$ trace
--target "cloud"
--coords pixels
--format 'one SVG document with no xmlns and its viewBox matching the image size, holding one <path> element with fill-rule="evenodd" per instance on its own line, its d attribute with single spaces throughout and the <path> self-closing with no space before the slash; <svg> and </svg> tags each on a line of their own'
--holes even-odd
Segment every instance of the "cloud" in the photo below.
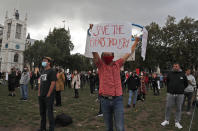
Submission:
<svg viewBox="0 0 198 131">
<path fill-rule="evenodd" d="M 89 23 L 97 23 L 107 21 L 128 21 L 139 24 L 143 25 L 147 25 L 154 21 L 162 26 L 165 22 L 168 15 L 175 16 L 179 20 L 187 16 L 192 17 L 196 19 L 198 18 L 198 11 L 197 4 L 198 6 L 198 1 L 194 0 L 132 0 L 0 0 L 0 24 L 3 24 L 4 19 L 6 10 L 10 11 L 9 12 L 9 16 L 12 16 L 14 8 L 20 9 L 19 10 L 22 20 L 27 12 L 28 16 L 28 32 L 30 32 L 32 37 L 36 39 L 44 39 L 47 35 L 50 28 L 52 29 L 55 27 L 63 27 L 64 23 L 61 21 L 65 20 L 66 21 L 65 25 L 70 27 L 72 40 L 75 46 L 75 50 L 72 52 L 78 52 L 83 53 L 85 43 L 86 35 L 86 31 Z"/>
</svg>

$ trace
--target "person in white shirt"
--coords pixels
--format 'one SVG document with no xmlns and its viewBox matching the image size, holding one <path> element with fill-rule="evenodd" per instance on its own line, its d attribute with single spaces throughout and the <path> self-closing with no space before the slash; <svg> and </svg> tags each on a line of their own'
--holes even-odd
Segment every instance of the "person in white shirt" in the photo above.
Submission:
<svg viewBox="0 0 198 131">
<path fill-rule="evenodd" d="M 186 111 L 188 112 L 185 112 L 189 115 L 191 115 L 190 108 L 191 110 L 192 100 L 193 92 L 195 91 L 196 83 L 195 77 L 191 74 L 191 70 L 189 69 L 187 69 L 186 72 L 186 76 L 188 80 L 188 85 L 186 89 L 185 87 L 184 93 L 184 97 L 185 95 L 184 100 L 183 107 L 185 104 L 186 99 L 187 97 L 187 102 L 188 102 L 187 106 L 187 110 Z"/>
</svg>

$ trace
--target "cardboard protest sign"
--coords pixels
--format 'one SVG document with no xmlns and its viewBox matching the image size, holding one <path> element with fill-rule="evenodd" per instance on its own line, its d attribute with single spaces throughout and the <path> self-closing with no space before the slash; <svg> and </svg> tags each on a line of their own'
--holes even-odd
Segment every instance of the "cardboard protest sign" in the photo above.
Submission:
<svg viewBox="0 0 198 131">
<path fill-rule="evenodd" d="M 87 31 L 87 36 L 85 52 L 85 56 L 88 57 L 92 58 L 92 52 L 98 52 L 100 56 L 102 52 L 114 52 L 114 60 L 116 60 L 122 57 L 127 53 L 131 53 L 131 48 L 133 44 L 135 39 L 132 37 L 136 37 L 142 35 L 142 34 L 143 33 L 136 29 L 137 27 L 129 23 L 103 23 L 99 24 L 93 25 L 93 27 Z M 127 60 L 132 61 L 130 60 L 135 60 L 135 53 Z"/>
<path fill-rule="evenodd" d="M 89 44 L 89 48 L 90 52 L 103 52 L 126 53 L 130 53 L 131 42 L 131 25 L 126 23 L 103 23 L 101 24 L 97 24 L 93 26 L 89 33 L 92 35 L 90 35 Z"/>
</svg>

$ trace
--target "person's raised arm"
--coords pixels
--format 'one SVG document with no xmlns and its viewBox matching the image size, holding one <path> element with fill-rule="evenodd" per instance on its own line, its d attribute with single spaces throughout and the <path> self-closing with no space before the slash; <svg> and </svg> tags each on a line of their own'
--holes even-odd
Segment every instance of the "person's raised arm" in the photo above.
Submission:
<svg viewBox="0 0 198 131">
<path fill-rule="evenodd" d="M 92 52 L 93 58 L 93 60 L 95 64 L 99 62 L 98 61 L 100 60 L 100 57 L 98 53 L 96 52 Z"/>
<path fill-rule="evenodd" d="M 93 58 L 93 60 L 95 64 L 98 63 L 98 62 L 100 58 L 99 54 L 96 52 L 92 52 Z M 89 29 L 87 30 L 92 30 L 93 26 L 93 24 L 90 24 Z"/>
<path fill-rule="evenodd" d="M 131 53 L 128 53 L 126 54 L 121 58 L 125 61 L 123 63 L 133 54 L 137 45 L 139 41 L 139 38 L 137 37 L 136 36 L 135 41 L 132 47 L 131 48 Z"/>
</svg>

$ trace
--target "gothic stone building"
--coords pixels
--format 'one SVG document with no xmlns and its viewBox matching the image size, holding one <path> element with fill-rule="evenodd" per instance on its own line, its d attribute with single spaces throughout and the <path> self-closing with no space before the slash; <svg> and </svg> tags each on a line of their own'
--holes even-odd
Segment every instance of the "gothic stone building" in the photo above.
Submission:
<svg viewBox="0 0 198 131">
<path fill-rule="evenodd" d="M 23 53 L 26 47 L 27 41 L 29 45 L 30 39 L 26 39 L 27 21 L 27 15 L 24 20 L 21 20 L 19 16 L 18 10 L 16 10 L 14 14 L 14 17 L 10 18 L 8 18 L 8 14 L 6 11 L 6 15 L 4 25 L 0 25 L 0 67 L 0 71 L 3 72 L 10 72 L 11 68 L 16 68 L 22 71 L 24 64 L 24 58 Z"/>
</svg>

